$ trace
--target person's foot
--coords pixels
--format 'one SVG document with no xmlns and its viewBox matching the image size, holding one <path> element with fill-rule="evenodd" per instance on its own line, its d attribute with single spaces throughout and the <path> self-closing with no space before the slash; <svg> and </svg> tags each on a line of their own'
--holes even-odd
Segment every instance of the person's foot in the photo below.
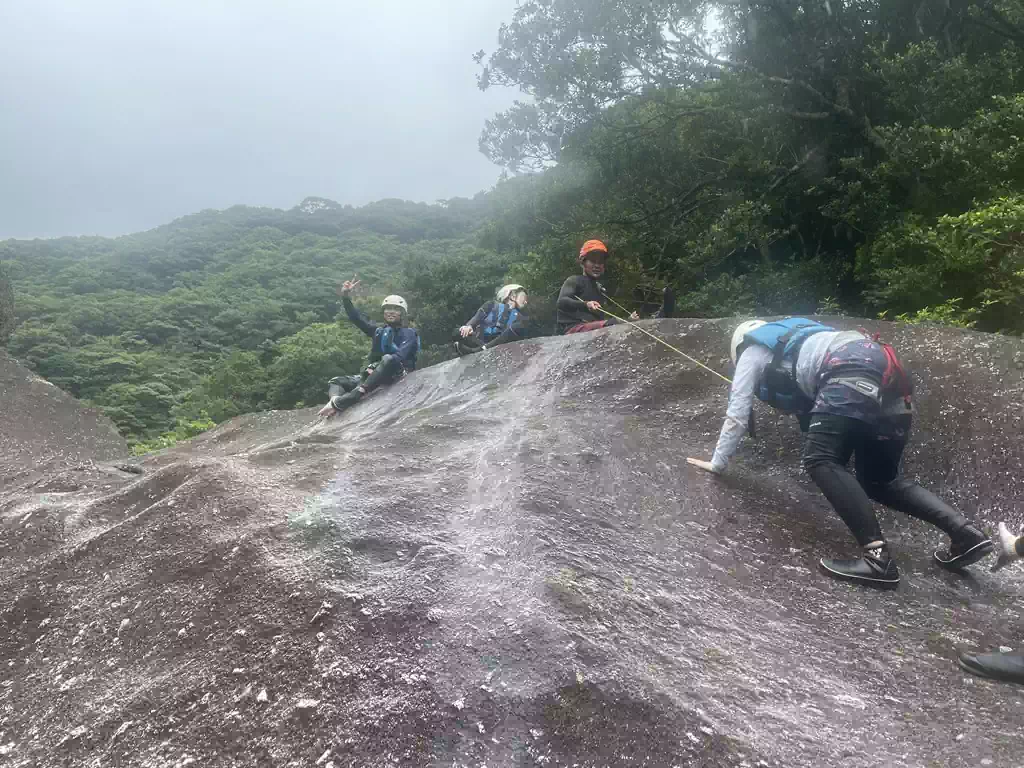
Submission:
<svg viewBox="0 0 1024 768">
<path fill-rule="evenodd" d="M 663 301 L 661 306 L 657 312 L 652 316 L 655 318 L 671 318 L 674 312 L 675 296 L 674 291 L 668 286 L 663 289 Z"/>
<path fill-rule="evenodd" d="M 343 395 L 332 397 L 330 403 L 336 412 L 342 411 L 359 401 L 365 393 L 360 386 Z"/>
<path fill-rule="evenodd" d="M 898 568 L 890 556 L 884 543 L 876 542 L 865 547 L 863 557 L 851 559 L 840 559 L 822 558 L 819 562 L 823 570 L 830 576 L 878 588 L 892 589 L 897 587 L 900 579 Z"/>
<path fill-rule="evenodd" d="M 1016 560 L 1020 559 L 1021 555 L 1018 551 L 1018 541 L 1020 537 L 1010 532 L 1005 523 L 1001 522 L 998 525 L 998 534 L 996 538 L 997 552 L 997 562 L 992 566 L 992 570 L 996 571 Z"/>
<path fill-rule="evenodd" d="M 969 654 L 959 654 L 960 667 L 973 674 L 995 680 L 1024 684 L 1024 654 L 1018 653 L 988 653 L 975 655 Z"/>
<path fill-rule="evenodd" d="M 992 541 L 980 530 L 972 525 L 967 525 L 955 537 L 951 537 L 951 542 L 948 549 L 939 549 L 934 552 L 934 558 L 939 565 L 949 569 L 962 569 L 976 562 L 991 553 L 995 547 Z"/>
</svg>

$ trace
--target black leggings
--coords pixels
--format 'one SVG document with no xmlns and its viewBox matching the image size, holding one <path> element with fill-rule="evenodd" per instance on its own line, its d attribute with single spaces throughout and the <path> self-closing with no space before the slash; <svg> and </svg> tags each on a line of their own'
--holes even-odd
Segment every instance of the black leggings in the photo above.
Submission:
<svg viewBox="0 0 1024 768">
<path fill-rule="evenodd" d="M 364 393 L 359 391 L 359 386 L 368 393 L 381 386 L 390 384 L 402 376 L 404 368 L 399 358 L 393 355 L 384 355 L 371 374 L 364 378 L 359 375 L 336 377 L 331 381 L 343 387 L 346 394 L 332 397 L 331 402 L 336 410 L 343 410 L 361 399 Z"/>
<path fill-rule="evenodd" d="M 871 503 L 872 499 L 884 505 L 925 521 L 954 537 L 969 523 L 965 517 L 933 494 L 915 483 L 900 476 L 899 467 L 906 440 L 881 437 L 878 430 L 866 422 L 847 417 L 816 413 L 811 418 L 803 456 L 803 466 L 862 546 L 884 539 Z M 856 480 L 846 467 L 851 457 L 856 456 Z M 908 434 L 910 417 L 905 416 L 907 422 L 904 434 Z"/>
</svg>

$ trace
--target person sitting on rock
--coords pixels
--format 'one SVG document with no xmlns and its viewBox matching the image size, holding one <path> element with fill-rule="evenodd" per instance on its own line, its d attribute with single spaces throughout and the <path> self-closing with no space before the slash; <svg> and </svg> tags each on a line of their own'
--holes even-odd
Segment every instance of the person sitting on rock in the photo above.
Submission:
<svg viewBox="0 0 1024 768">
<path fill-rule="evenodd" d="M 495 346 L 524 338 L 527 319 L 523 311 L 528 301 L 528 295 L 523 286 L 516 284 L 503 285 L 497 292 L 495 301 L 486 302 L 467 323 L 456 330 L 454 336 L 454 346 L 459 355 L 466 355 L 486 350 Z"/>
<path fill-rule="evenodd" d="M 713 473 L 723 473 L 751 418 L 754 396 L 776 409 L 800 415 L 807 435 L 802 465 L 862 546 L 863 555 L 853 559 L 821 559 L 820 565 L 829 575 L 876 587 L 896 588 L 900 577 L 872 507 L 872 500 L 935 525 L 950 536 L 950 546 L 933 554 L 939 564 L 955 570 L 972 564 L 991 552 L 994 544 L 960 513 L 917 484 L 899 475 L 899 464 L 910 433 L 912 417 L 912 383 L 891 346 L 876 341 L 857 331 L 839 331 L 806 318 L 791 318 L 776 322 L 753 320 L 737 326 L 731 340 L 731 355 L 735 368 L 726 418 L 711 462 L 690 458 L 687 462 Z M 852 454 L 856 456 L 856 479 L 846 468 Z"/>
<path fill-rule="evenodd" d="M 1024 652 L 994 652 L 983 654 L 959 654 L 959 662 L 962 667 L 973 674 L 995 680 L 1024 684 Z M 1012 534 L 1004 523 L 999 523 L 997 540 L 998 558 L 992 570 L 995 571 L 1014 561 L 1024 557 L 1024 536 Z"/>
<path fill-rule="evenodd" d="M 582 269 L 582 274 L 568 277 L 563 284 L 556 305 L 556 330 L 559 335 L 591 331 L 616 325 L 619 321 L 601 312 L 602 304 L 609 297 L 599 280 L 604 274 L 609 250 L 602 241 L 593 239 L 585 242 L 580 251 L 577 260 Z M 674 306 L 674 295 L 670 288 L 665 288 L 663 294 L 663 305 L 653 317 L 660 318 L 671 317 Z M 641 317 L 634 311 L 628 319 L 636 321 Z"/>
<path fill-rule="evenodd" d="M 373 324 L 355 308 L 351 301 L 350 294 L 361 282 L 354 278 L 343 284 L 339 291 L 348 319 L 373 340 L 368 364 L 360 375 L 333 377 L 329 383 L 330 400 L 319 412 L 319 417 L 328 418 L 358 402 L 363 396 L 379 387 L 393 383 L 415 368 L 420 342 L 418 331 L 403 325 L 409 306 L 402 297 L 397 295 L 387 296 L 382 303 L 384 324 Z"/>
</svg>

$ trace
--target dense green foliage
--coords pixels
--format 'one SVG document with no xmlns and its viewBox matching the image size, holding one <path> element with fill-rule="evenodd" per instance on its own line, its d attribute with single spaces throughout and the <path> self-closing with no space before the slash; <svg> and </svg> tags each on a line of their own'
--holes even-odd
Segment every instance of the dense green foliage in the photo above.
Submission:
<svg viewBox="0 0 1024 768">
<path fill-rule="evenodd" d="M 13 289 L 2 268 L 0 268 L 0 345 L 5 345 L 10 334 L 13 329 L 15 320 L 14 309 Z"/>
<path fill-rule="evenodd" d="M 506 269 L 495 254 L 483 252 L 466 239 L 485 216 L 485 198 L 430 206 L 389 200 L 356 209 L 313 198 L 289 211 L 236 207 L 223 212 L 204 212 L 148 232 L 114 239 L 88 237 L 0 244 L 0 259 L 17 287 L 17 326 L 8 343 L 10 352 L 60 387 L 102 408 L 130 438 L 161 446 L 210 420 L 219 421 L 248 411 L 316 404 L 325 399 L 326 380 L 336 374 L 357 372 L 369 349 L 369 340 L 345 319 L 335 287 L 357 272 L 366 288 L 355 301 L 370 318 L 379 319 L 379 300 L 388 293 L 403 292 L 415 310 L 412 317 L 427 345 L 441 342 L 472 313 L 502 279 Z"/>
<path fill-rule="evenodd" d="M 482 151 L 512 169 L 547 170 L 505 186 L 501 217 L 492 227 L 496 248 L 534 252 L 518 276 L 550 288 L 583 233 L 605 235 L 625 258 L 627 285 L 672 281 L 684 292 L 681 309 L 693 315 L 744 311 L 811 312 L 828 298 L 852 311 L 938 318 L 951 298 L 985 330 L 1024 331 L 1024 316 L 1012 309 L 1019 302 L 1020 222 L 1024 159 L 1022 154 L 1024 5 L 1006 0 L 772 0 L 738 3 L 703 0 L 537 0 L 521 3 L 494 53 L 479 52 L 482 85 L 515 85 L 533 97 L 489 121 L 481 140 Z"/>
<path fill-rule="evenodd" d="M 622 303 L 650 311 L 665 284 L 677 287 L 681 314 L 844 311 L 1018 333 L 1024 331 L 1024 112 L 1024 7 L 1016 0 L 770 0 L 740 3 L 701 0 L 532 0 L 521 3 L 492 53 L 479 52 L 480 86 L 513 85 L 532 97 L 487 123 L 480 149 L 518 174 L 473 199 L 430 205 L 385 201 L 356 209 L 313 197 L 290 211 L 240 207 L 190 216 L 152 231 L 117 239 L 77 238 L 0 244 L 0 265 L 15 284 L 16 327 L 8 342 L 11 351 L 48 379 L 105 409 L 131 438 L 165 443 L 242 412 L 320 402 L 326 377 L 356 370 L 369 341 L 338 316 L 337 282 L 358 272 L 366 288 L 356 302 L 376 319 L 378 299 L 390 291 L 405 294 L 425 344 L 424 363 L 445 358 L 447 336 L 507 279 L 531 290 L 530 314 L 539 333 L 551 327 L 554 297 L 565 276 L 576 271 L 574 255 L 583 239 L 597 236 L 613 245 L 612 282 Z M 0 337 L 9 302 L 0 279 Z"/>
</svg>

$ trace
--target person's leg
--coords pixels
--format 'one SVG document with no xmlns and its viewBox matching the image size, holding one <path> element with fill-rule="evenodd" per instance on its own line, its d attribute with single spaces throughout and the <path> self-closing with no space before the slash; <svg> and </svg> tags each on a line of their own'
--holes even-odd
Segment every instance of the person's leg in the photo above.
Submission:
<svg viewBox="0 0 1024 768">
<path fill-rule="evenodd" d="M 950 536 L 951 543 L 949 549 L 936 551 L 935 558 L 939 563 L 948 567 L 964 567 L 980 559 L 991 552 L 994 546 L 984 533 L 969 523 L 966 517 L 926 489 L 899 474 L 899 468 L 906 440 L 877 437 L 865 442 L 856 453 L 857 476 L 868 495 L 873 499 L 886 506 L 922 520 L 940 529 Z"/>
<path fill-rule="evenodd" d="M 453 338 L 454 347 L 456 351 L 460 356 L 480 352 L 483 344 L 478 333 L 471 334 L 470 336 L 463 338 L 457 328 Z"/>
<path fill-rule="evenodd" d="M 850 559 L 821 558 L 820 564 L 829 575 L 878 587 L 893 588 L 899 583 L 899 571 L 890 557 L 870 500 L 861 485 L 846 467 L 850 457 L 864 439 L 867 425 L 855 419 L 825 414 L 814 414 L 809 426 L 802 464 L 863 548 L 863 557 Z"/>
<path fill-rule="evenodd" d="M 329 382 L 329 391 L 332 395 L 338 395 L 349 392 L 356 387 L 362 382 L 362 378 L 358 375 L 352 375 L 348 376 L 341 376 L 333 377 Z"/>
<path fill-rule="evenodd" d="M 370 392 L 379 387 L 392 383 L 404 373 L 404 369 L 399 358 L 394 355 L 384 355 L 374 370 L 365 380 L 357 390 L 361 390 L 365 394 Z"/>
<path fill-rule="evenodd" d="M 655 318 L 671 318 L 674 312 L 675 298 L 674 291 L 669 287 L 663 288 L 663 299 L 662 304 L 658 311 L 651 317 Z"/>
<path fill-rule="evenodd" d="M 858 481 L 848 470 L 847 465 L 856 447 L 862 429 L 860 423 L 845 417 L 814 414 L 809 427 L 803 455 L 803 467 L 848 527 L 861 546 L 884 539 L 870 500 Z"/>
</svg>

